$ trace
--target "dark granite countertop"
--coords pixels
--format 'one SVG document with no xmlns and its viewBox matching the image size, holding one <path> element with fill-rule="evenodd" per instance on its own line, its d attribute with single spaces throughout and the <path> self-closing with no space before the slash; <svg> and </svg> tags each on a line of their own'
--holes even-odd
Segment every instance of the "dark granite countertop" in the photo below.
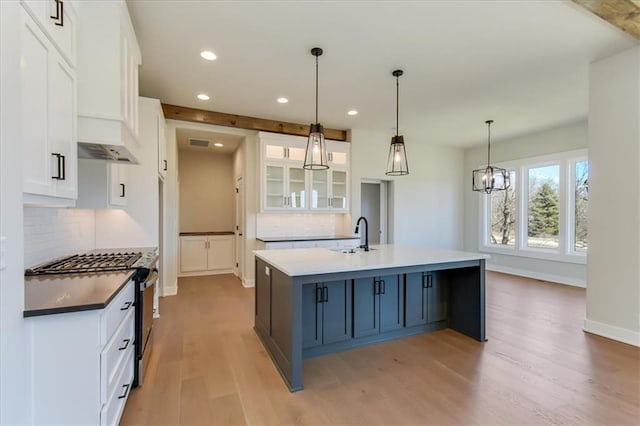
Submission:
<svg viewBox="0 0 640 426">
<path fill-rule="evenodd" d="M 26 317 L 100 309 L 105 308 L 119 291 L 126 285 L 136 270 L 127 270 L 127 271 L 81 274 L 42 275 L 25 277 L 25 305 L 23 316 Z"/>
<path fill-rule="evenodd" d="M 234 235 L 234 231 L 213 231 L 209 232 L 180 232 L 179 235 L 182 236 L 197 236 L 218 235 Z"/>
<path fill-rule="evenodd" d="M 272 242 L 290 242 L 303 241 L 326 240 L 332 240 L 355 239 L 359 239 L 359 236 L 341 235 L 334 235 L 332 236 L 301 236 L 293 237 L 289 236 L 285 237 L 257 237 L 256 239 L 265 243 Z"/>
</svg>

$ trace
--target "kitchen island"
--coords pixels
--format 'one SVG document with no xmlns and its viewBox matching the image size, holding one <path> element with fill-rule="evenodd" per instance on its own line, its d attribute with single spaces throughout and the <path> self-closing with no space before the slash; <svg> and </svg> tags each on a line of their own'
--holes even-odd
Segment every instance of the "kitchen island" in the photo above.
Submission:
<svg viewBox="0 0 640 426">
<path fill-rule="evenodd" d="M 254 328 L 291 391 L 303 389 L 302 376 L 303 359 L 445 328 L 450 328 L 480 341 L 485 341 L 485 260 L 488 256 L 475 253 L 395 245 L 374 246 L 369 252 L 358 251 L 354 253 L 318 248 L 255 251 L 255 323 Z"/>
</svg>

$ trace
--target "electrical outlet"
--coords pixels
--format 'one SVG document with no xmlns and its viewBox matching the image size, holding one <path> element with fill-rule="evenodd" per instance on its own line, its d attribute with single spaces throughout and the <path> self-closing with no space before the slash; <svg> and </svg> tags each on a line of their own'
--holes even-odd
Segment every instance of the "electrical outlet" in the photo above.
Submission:
<svg viewBox="0 0 640 426">
<path fill-rule="evenodd" d="M 5 236 L 1 236 L 3 237 L 0 237 L 0 270 L 4 270 L 6 267 L 6 242 L 7 238 Z"/>
</svg>

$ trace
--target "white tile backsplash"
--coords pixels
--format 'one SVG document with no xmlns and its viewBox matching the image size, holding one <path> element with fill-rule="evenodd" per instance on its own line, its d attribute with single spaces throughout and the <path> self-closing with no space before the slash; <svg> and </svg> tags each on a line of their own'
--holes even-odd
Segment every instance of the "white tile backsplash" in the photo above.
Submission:
<svg viewBox="0 0 640 426">
<path fill-rule="evenodd" d="M 319 236 L 342 235 L 346 234 L 351 235 L 350 231 L 345 229 L 345 214 L 257 214 L 257 226 L 256 233 L 258 237 Z"/>
<path fill-rule="evenodd" d="M 82 253 L 95 248 L 95 210 L 28 207 L 24 207 L 24 239 L 25 267 L 29 267 L 57 257 L 73 254 Z"/>
</svg>

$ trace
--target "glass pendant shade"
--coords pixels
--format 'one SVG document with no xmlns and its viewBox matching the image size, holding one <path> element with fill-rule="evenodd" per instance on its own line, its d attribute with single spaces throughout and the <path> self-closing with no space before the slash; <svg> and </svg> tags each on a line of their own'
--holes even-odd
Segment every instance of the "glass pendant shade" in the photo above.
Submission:
<svg viewBox="0 0 640 426">
<path fill-rule="evenodd" d="M 488 139 L 487 162 L 487 166 L 484 168 L 473 170 L 472 175 L 472 187 L 473 191 L 483 192 L 489 194 L 493 191 L 499 191 L 508 189 L 510 186 L 510 176 L 507 170 L 502 168 L 496 167 L 490 165 L 490 127 L 494 120 L 488 120 L 485 122 L 488 126 Z"/>
<path fill-rule="evenodd" d="M 321 170 L 328 169 L 326 146 L 322 125 L 318 123 L 310 125 L 310 132 L 306 149 L 304 165 L 302 168 L 312 170 Z"/>
<path fill-rule="evenodd" d="M 403 136 L 392 136 L 388 159 L 386 175 L 393 176 L 400 176 L 409 174 L 408 165 Z"/>
<path fill-rule="evenodd" d="M 403 136 L 398 134 L 399 130 L 399 77 L 403 75 L 403 70 L 396 70 L 391 73 L 396 79 L 396 135 L 391 138 L 391 142 L 386 170 L 385 174 L 389 176 L 400 176 L 409 175 L 407 158 Z"/>
<path fill-rule="evenodd" d="M 316 123 L 310 125 L 310 130 L 305 155 L 305 160 L 303 166 L 304 169 L 313 170 L 321 170 L 328 169 L 327 155 L 325 141 L 323 126 L 318 121 L 318 57 L 323 54 L 323 49 L 315 47 L 311 50 L 311 54 L 316 57 L 315 90 L 315 115 Z"/>
</svg>

